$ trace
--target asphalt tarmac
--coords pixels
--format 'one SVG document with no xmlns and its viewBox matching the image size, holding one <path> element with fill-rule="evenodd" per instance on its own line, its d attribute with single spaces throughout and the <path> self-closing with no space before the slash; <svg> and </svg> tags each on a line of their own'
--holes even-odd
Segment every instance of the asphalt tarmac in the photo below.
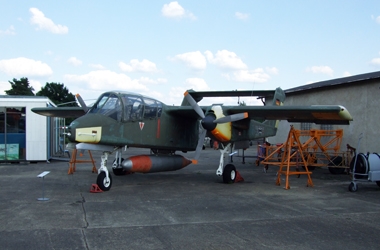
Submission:
<svg viewBox="0 0 380 250">
<path fill-rule="evenodd" d="M 267 173 L 263 173 L 263 167 L 255 165 L 255 158 L 246 158 L 243 165 L 241 157 L 234 156 L 233 161 L 245 182 L 224 185 L 221 178 L 215 175 L 219 160 L 219 152 L 209 148 L 203 151 L 198 165 L 190 165 L 180 171 L 149 174 L 135 174 L 123 176 L 114 176 L 111 190 L 107 192 L 91 193 L 91 184 L 96 183 L 97 174 L 91 172 L 92 166 L 87 163 L 77 164 L 76 173 L 68 175 L 69 162 L 55 161 L 32 164 L 0 164 L 1 187 L 0 192 L 0 245 L 1 249 L 325 249 L 380 249 L 380 188 L 373 182 L 362 182 L 358 184 L 359 189 L 355 193 L 347 191 L 350 180 L 349 175 L 331 175 L 327 168 L 319 168 L 313 171 L 312 178 L 315 187 L 306 187 L 307 181 L 306 176 L 290 176 L 290 190 L 284 190 L 284 177 L 280 186 L 275 185 L 277 167 L 270 167 Z M 51 171 L 43 178 L 36 177 L 44 171 Z M 100 160 L 100 154 L 94 154 L 98 168 Z M 256 150 L 252 148 L 246 151 L 246 156 Z M 42 197 L 50 199 L 47 201 L 38 201 Z M 111 171 L 112 155 L 108 165 Z M 88 159 L 87 152 L 82 159 Z M 142 150 L 132 150 L 133 154 Z"/>
</svg>

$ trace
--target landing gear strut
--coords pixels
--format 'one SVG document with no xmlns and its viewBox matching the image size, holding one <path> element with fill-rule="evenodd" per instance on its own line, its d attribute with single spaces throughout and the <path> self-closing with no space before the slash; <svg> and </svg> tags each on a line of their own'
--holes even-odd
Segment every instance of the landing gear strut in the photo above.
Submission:
<svg viewBox="0 0 380 250">
<path fill-rule="evenodd" d="M 229 152 L 231 149 L 231 143 L 228 144 L 222 149 L 219 150 L 220 152 L 221 153 L 219 166 L 216 172 L 217 175 L 223 177 L 223 182 L 226 183 L 234 183 L 237 175 L 235 166 L 232 164 L 227 164 L 224 168 L 224 160 L 225 154 Z"/>
<path fill-rule="evenodd" d="M 97 184 L 101 190 L 105 191 L 109 191 L 112 185 L 112 178 L 106 166 L 108 158 L 109 152 L 104 152 L 101 158 L 101 165 L 99 169 L 98 170 Z"/>
<path fill-rule="evenodd" d="M 116 152 L 116 157 L 114 161 L 113 162 L 112 166 L 113 174 L 116 176 L 126 175 L 129 172 L 125 170 L 121 167 L 121 164 L 124 160 L 125 159 L 121 157 L 121 149 L 118 149 Z"/>
</svg>

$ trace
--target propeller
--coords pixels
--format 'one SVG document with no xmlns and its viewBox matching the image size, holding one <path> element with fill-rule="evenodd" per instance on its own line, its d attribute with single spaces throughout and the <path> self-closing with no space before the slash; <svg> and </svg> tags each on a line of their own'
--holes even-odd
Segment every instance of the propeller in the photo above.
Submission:
<svg viewBox="0 0 380 250">
<path fill-rule="evenodd" d="M 245 113 L 240 113 L 227 116 L 219 118 L 220 119 L 214 120 L 214 123 L 223 123 L 232 122 L 240 120 L 247 118 L 248 118 L 248 112 L 243 112 Z"/>
<path fill-rule="evenodd" d="M 75 95 L 77 100 L 80 104 L 80 105 L 83 109 L 85 113 L 87 112 L 89 108 L 87 106 L 80 95 L 78 94 Z"/>
<path fill-rule="evenodd" d="M 187 90 L 184 94 L 184 95 L 186 99 L 195 111 L 202 119 L 205 118 L 204 112 L 203 111 L 197 103 L 189 93 Z"/>
<path fill-rule="evenodd" d="M 211 131 L 215 129 L 217 125 L 218 124 L 232 122 L 244 119 L 248 117 L 248 113 L 247 112 L 235 114 L 219 118 L 218 120 L 214 113 L 210 113 L 206 115 L 205 115 L 203 111 L 196 101 L 194 99 L 189 93 L 187 90 L 184 94 L 185 98 L 187 101 L 198 115 L 202 118 L 201 121 L 199 130 L 200 130 L 199 136 L 198 138 L 198 142 L 195 153 L 193 163 L 197 163 L 197 159 L 199 158 L 207 131 Z"/>
</svg>

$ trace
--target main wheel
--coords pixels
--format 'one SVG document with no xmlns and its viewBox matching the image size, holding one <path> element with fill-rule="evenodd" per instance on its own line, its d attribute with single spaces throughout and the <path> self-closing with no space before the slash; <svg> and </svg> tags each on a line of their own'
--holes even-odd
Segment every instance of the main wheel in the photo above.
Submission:
<svg viewBox="0 0 380 250">
<path fill-rule="evenodd" d="M 113 169 L 113 174 L 116 176 L 126 175 L 127 173 L 127 171 L 122 168 L 113 168 L 112 171 Z"/>
<path fill-rule="evenodd" d="M 110 174 L 107 176 L 109 176 L 109 180 L 107 182 L 106 173 L 104 171 L 100 173 L 97 178 L 97 184 L 101 190 L 105 191 L 109 191 L 112 185 L 112 178 Z"/>
<path fill-rule="evenodd" d="M 350 164 L 350 170 L 356 179 L 364 179 L 368 178 L 368 169 L 369 171 L 367 155 L 363 154 L 364 153 L 360 153 L 353 157 Z M 353 173 L 354 171 L 354 167 L 355 169 L 355 173 Z M 356 162 L 356 166 L 355 164 Z"/>
<path fill-rule="evenodd" d="M 227 164 L 224 169 L 223 172 L 223 182 L 226 183 L 234 183 L 236 176 L 236 170 L 235 166 L 231 164 Z"/>
<path fill-rule="evenodd" d="M 306 153 L 303 155 L 305 159 L 308 162 L 306 163 L 312 164 L 307 166 L 308 170 L 311 171 L 315 170 L 315 168 L 317 167 L 313 166 L 313 162 L 315 164 L 317 163 L 317 159 L 315 155 L 311 153 Z M 303 164 L 302 167 L 305 171 L 306 169 L 304 165 Z M 302 164 L 302 161 L 301 162 Z"/>
<path fill-rule="evenodd" d="M 328 165 L 331 166 L 342 166 L 342 164 L 343 158 L 340 156 L 335 156 Z M 330 167 L 328 168 L 330 173 L 336 175 L 343 174 L 345 172 L 345 168 L 334 167 Z"/>
<path fill-rule="evenodd" d="M 124 175 L 128 172 L 122 168 L 120 168 L 118 163 L 119 161 L 119 159 L 117 158 L 115 159 L 114 159 L 112 167 L 113 173 L 115 176 L 119 176 Z M 124 158 L 121 158 L 121 162 L 125 161 L 124 160 Z"/>
</svg>

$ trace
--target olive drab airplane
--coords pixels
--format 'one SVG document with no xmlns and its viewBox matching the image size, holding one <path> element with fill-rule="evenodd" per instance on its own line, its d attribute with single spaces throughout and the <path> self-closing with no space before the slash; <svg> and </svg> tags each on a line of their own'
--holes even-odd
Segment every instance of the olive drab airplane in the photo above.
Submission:
<svg viewBox="0 0 380 250">
<path fill-rule="evenodd" d="M 222 177 L 225 183 L 235 182 L 236 174 L 236 168 L 231 164 L 224 165 L 225 154 L 233 151 L 235 142 L 246 141 L 273 136 L 277 133 L 278 120 L 287 120 L 291 122 L 313 122 L 319 124 L 349 124 L 352 118 L 348 111 L 343 107 L 338 105 L 298 106 L 283 106 L 285 99 L 285 93 L 280 87 L 274 91 L 270 90 L 256 91 L 207 91 L 199 92 L 191 90 L 186 91 L 181 106 L 170 106 L 152 98 L 130 92 L 114 91 L 103 93 L 91 107 L 87 107 L 81 97 L 77 94 L 77 99 L 82 107 L 62 107 L 32 108 L 33 112 L 46 116 L 65 117 L 78 117 L 67 127 L 67 135 L 69 140 L 76 143 L 77 149 L 95 150 L 102 151 L 101 165 L 98 170 L 97 185 L 104 191 L 110 190 L 112 183 L 112 178 L 107 166 L 107 161 L 110 154 L 115 152 L 115 159 L 112 165 L 113 175 L 123 175 L 129 172 L 136 172 L 147 173 L 178 170 L 192 163 L 196 163 L 201 153 L 205 137 L 208 136 L 222 144 L 221 154 L 216 174 Z M 225 106 L 221 104 L 215 104 L 208 106 L 199 106 L 198 102 L 205 97 L 241 97 L 243 96 L 256 96 L 264 101 L 265 106 Z M 123 149 L 129 147 L 147 148 L 151 149 L 151 154 L 134 156 L 124 159 L 122 155 Z M 195 151 L 194 156 L 188 158 L 175 152 L 181 152 Z"/>
</svg>

